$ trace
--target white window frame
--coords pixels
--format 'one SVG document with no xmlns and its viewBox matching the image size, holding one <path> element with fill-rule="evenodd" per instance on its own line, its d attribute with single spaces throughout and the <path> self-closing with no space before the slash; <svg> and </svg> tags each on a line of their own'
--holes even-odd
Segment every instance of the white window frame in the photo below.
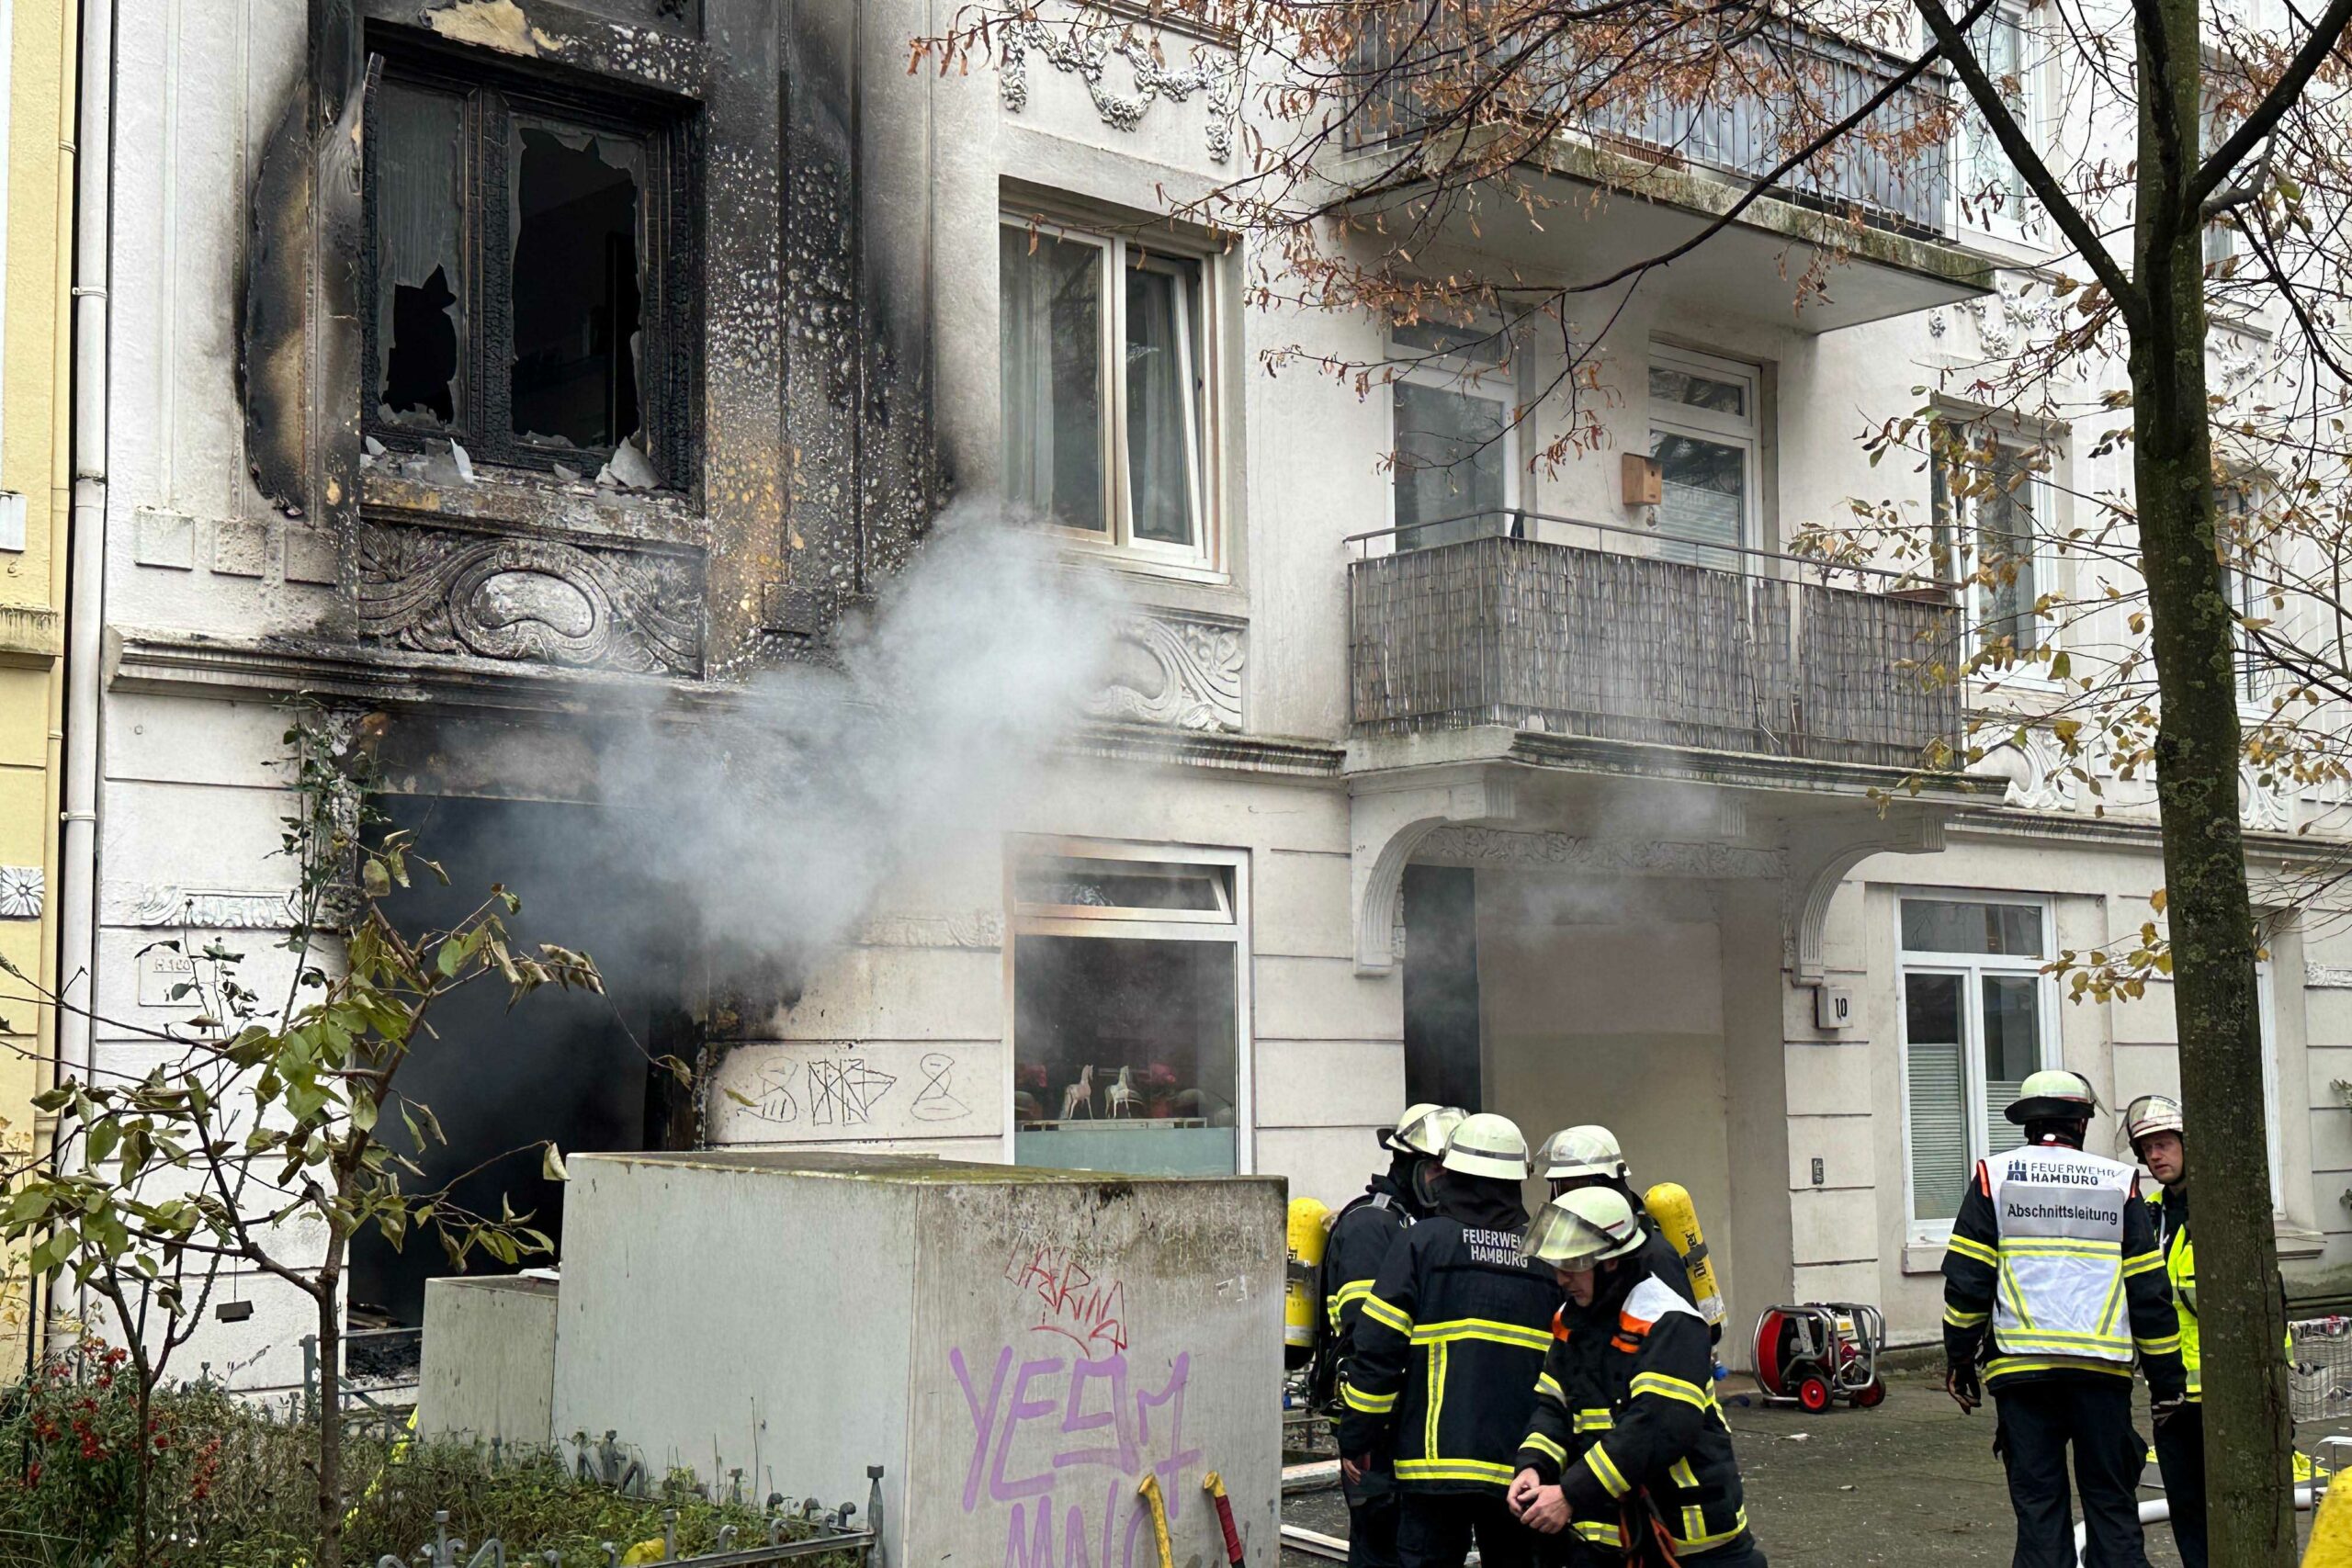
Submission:
<svg viewBox="0 0 2352 1568">
<path fill-rule="evenodd" d="M 2265 1113 L 2265 1130 L 2274 1221 L 2283 1221 L 2286 1214 L 2284 1156 L 2280 1073 L 2276 1041 L 2275 1021 L 2277 1010 L 2272 964 L 2267 960 L 2256 961 L 2256 994 Z"/>
<path fill-rule="evenodd" d="M 1895 1014 L 1898 1048 L 1897 1084 L 1901 1121 L 1904 1216 L 1906 1235 L 1911 1245 L 1943 1245 L 1950 1237 L 1951 1221 L 1917 1219 L 1912 1153 L 1911 1096 L 1909 1084 L 1908 991 L 1912 974 L 1955 975 L 1962 977 L 1962 1084 L 1965 1096 L 1969 1168 L 1988 1156 L 1984 1130 L 1993 1108 L 1985 1104 L 1981 980 L 1984 976 L 2030 976 L 2035 980 L 2040 1069 L 2063 1066 L 2057 987 L 2044 970 L 2054 937 L 2055 905 L 2048 896 L 1997 890 L 1913 887 L 1896 889 L 1893 908 L 1897 978 Z M 2040 910 L 2042 954 L 2029 956 L 1942 953 L 1905 948 L 1903 937 L 1903 907 L 1917 902 L 2011 905 Z"/>
<path fill-rule="evenodd" d="M 1504 480 L 1503 498 L 1498 510 L 1507 513 L 1521 509 L 1520 441 L 1518 355 L 1506 350 L 1500 361 L 1482 360 L 1465 352 L 1435 351 L 1423 346 L 1392 341 L 1388 351 L 1393 361 L 1389 381 L 1389 429 L 1391 468 L 1385 491 L 1389 549 L 1400 548 L 1396 499 L 1399 472 L 1394 459 L 1402 444 L 1396 385 L 1408 382 L 1471 397 L 1492 397 L 1504 409 L 1505 423 L 1501 443 Z"/>
<path fill-rule="evenodd" d="M 2268 719 L 2272 687 L 2280 671 L 2266 664 L 2241 626 L 2233 626 L 2233 684 L 2242 719 Z M 2241 618 L 2266 619 L 2275 625 L 2286 611 L 2271 604 L 2276 589 L 2257 582 L 2233 564 L 2224 564 L 2225 590 L 2233 613 Z M 2216 512 L 2227 515 L 2258 515 L 2266 503 L 2267 487 L 2258 475 L 2239 475 L 2215 488 Z M 2243 505 L 2232 505 L 2232 497 L 2242 498 Z"/>
<path fill-rule="evenodd" d="M 1230 942 L 1235 953 L 1235 1174 L 1255 1174 L 1255 1134 L 1250 857 L 1248 850 L 1062 838 L 1012 837 L 1005 841 L 1004 898 L 1009 916 L 1002 967 L 1004 1049 L 1002 1153 L 1005 1163 L 1015 1164 L 1018 1121 L 1014 1106 L 1018 1060 L 1015 969 L 1019 942 L 1025 936 Z M 1229 908 L 1222 912 L 1140 910 L 1023 903 L 1019 897 L 1019 873 L 1023 863 L 1042 859 L 1125 862 L 1213 869 L 1220 873 Z"/>
<path fill-rule="evenodd" d="M 1643 371 L 1642 391 L 1647 409 L 1651 450 L 1660 432 L 1737 447 L 1743 453 L 1742 511 L 1736 545 L 1748 549 L 1758 547 L 1760 530 L 1763 424 L 1761 405 L 1762 370 L 1759 364 L 1730 359 L 1653 340 Z M 1663 367 L 1742 386 L 1744 416 L 1652 399 L 1648 389 L 1649 370 Z M 1721 547 L 1697 544 L 1688 547 L 1698 551 Z M 1746 558 L 1734 557 L 1743 569 Z"/>
<path fill-rule="evenodd" d="M 1208 251 L 1179 243 L 1136 243 L 1117 233 L 1099 231 L 1016 206 L 1001 208 L 999 227 L 1092 247 L 1102 254 L 1102 340 L 1098 360 L 1103 379 L 1099 438 L 1103 454 L 1105 533 L 1040 524 L 1074 548 L 1163 571 L 1221 580 L 1225 577 L 1218 431 L 1224 397 L 1219 378 L 1221 272 Z M 1194 546 L 1183 547 L 1136 537 L 1127 446 L 1128 394 L 1123 351 L 1127 323 L 1125 277 L 1131 256 L 1148 267 L 1152 260 L 1186 262 L 1196 270 L 1199 298 L 1193 302 L 1199 342 L 1188 345 L 1185 368 L 1200 379 L 1199 396 L 1186 400 L 1188 463 L 1197 535 Z"/>
<path fill-rule="evenodd" d="M 2007 202 L 1998 213 L 1987 213 L 1969 177 L 1982 120 L 1966 88 L 1955 81 L 1952 85 L 1962 111 L 1951 143 L 1950 202 L 1954 231 L 1967 238 L 1989 239 L 2007 246 L 2038 250 L 2046 243 L 2045 216 L 2029 192 L 2014 202 L 2023 210 L 2012 211 Z M 2034 6 L 2028 0 L 2000 0 L 1979 23 L 1996 19 L 2016 27 L 2018 36 L 2020 103 L 2014 111 L 2024 131 L 2038 148 L 2046 147 L 2043 107 L 2049 97 L 2044 82 L 2044 66 L 2032 24 Z"/>
<path fill-rule="evenodd" d="M 2057 431 L 1986 429 L 1984 415 L 1961 409 L 1938 410 L 1936 421 L 1966 427 L 1972 445 L 1988 434 L 1998 446 L 2025 454 L 2040 449 L 2045 467 L 2029 474 L 2026 502 L 2033 525 L 2030 558 L 2035 601 L 2055 591 L 2059 563 L 2053 546 L 2057 534 L 2055 471 L 2064 454 L 2064 436 Z M 1939 491 L 1952 503 L 1948 562 L 1938 569 L 1947 585 L 1968 590 L 1962 615 L 1967 652 L 1972 656 L 1985 647 L 1984 626 L 1990 613 L 1985 585 L 1960 581 L 1973 574 L 1982 560 L 1975 548 L 1980 531 L 1974 513 L 1975 501 L 1954 498 L 1938 460 L 1931 456 L 1930 506 Z M 2018 663 L 1988 678 L 2005 684 L 2048 682 L 2041 667 L 2021 657 L 2028 652 L 2055 646 L 2060 627 L 2035 615 L 2033 649 L 2021 649 Z M 1945 519 L 1930 515 L 1931 532 L 1941 530 Z"/>
</svg>

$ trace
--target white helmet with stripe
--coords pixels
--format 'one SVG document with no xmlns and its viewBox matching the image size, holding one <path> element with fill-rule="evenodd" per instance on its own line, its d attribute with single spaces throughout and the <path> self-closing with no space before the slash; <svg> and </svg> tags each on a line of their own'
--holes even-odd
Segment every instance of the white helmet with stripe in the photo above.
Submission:
<svg viewBox="0 0 2352 1568">
<path fill-rule="evenodd" d="M 1522 1256 L 1560 1269 L 1578 1269 L 1633 1253 L 1644 1244 L 1644 1231 L 1626 1197 L 1610 1187 L 1590 1187 L 1573 1190 L 1551 1201 L 1532 1222 L 1522 1246 Z"/>
<path fill-rule="evenodd" d="M 1381 1133 L 1380 1142 L 1391 1150 L 1433 1158 L 1442 1156 L 1453 1130 L 1464 1120 L 1464 1113 L 1458 1109 L 1424 1102 L 1411 1105 L 1399 1116 L 1393 1129 Z"/>
<path fill-rule="evenodd" d="M 1531 1170 L 1526 1141 L 1516 1124 L 1505 1117 L 1488 1112 L 1465 1116 L 1451 1133 L 1442 1164 L 1447 1171 L 1515 1182 L 1525 1180 Z"/>
<path fill-rule="evenodd" d="M 1595 1123 L 1570 1127 L 1554 1134 L 1544 1146 L 1537 1162 L 1545 1179 L 1552 1181 L 1594 1178 L 1629 1180 L 1629 1168 L 1615 1135 L 1607 1128 Z"/>
</svg>

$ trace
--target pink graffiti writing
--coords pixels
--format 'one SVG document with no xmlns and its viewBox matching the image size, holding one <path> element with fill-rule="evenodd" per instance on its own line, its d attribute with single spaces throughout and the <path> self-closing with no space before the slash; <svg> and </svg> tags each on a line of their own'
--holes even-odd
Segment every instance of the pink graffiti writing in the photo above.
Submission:
<svg viewBox="0 0 2352 1568">
<path fill-rule="evenodd" d="M 1030 1331 L 1061 1336 L 1089 1355 L 1124 1352 L 1128 1347 L 1123 1280 L 1099 1278 L 1066 1249 L 1048 1246 L 1017 1248 L 1009 1260 L 1004 1275 L 1036 1303 L 1036 1319 Z"/>
<path fill-rule="evenodd" d="M 961 1506 L 971 1514 L 986 1502 L 1011 1506 L 1004 1568 L 1134 1568 L 1140 1514 L 1134 1491 L 1145 1473 L 1157 1473 L 1174 1523 L 1189 1493 L 1182 1477 L 1203 1459 L 1200 1449 L 1184 1447 L 1182 1426 L 1190 1353 L 1176 1355 L 1162 1383 L 1154 1390 L 1135 1378 L 1124 1353 L 1095 1359 L 1053 1357 L 1018 1361 L 1009 1345 L 977 1373 L 959 1348 L 950 1349 L 949 1363 L 964 1398 L 974 1432 Z M 1090 1532 L 1083 1506 L 1102 1486 L 1102 1510 Z M 1057 1513 L 1056 1498 L 1080 1497 Z M 1061 1557 L 1055 1558 L 1057 1523 Z"/>
</svg>

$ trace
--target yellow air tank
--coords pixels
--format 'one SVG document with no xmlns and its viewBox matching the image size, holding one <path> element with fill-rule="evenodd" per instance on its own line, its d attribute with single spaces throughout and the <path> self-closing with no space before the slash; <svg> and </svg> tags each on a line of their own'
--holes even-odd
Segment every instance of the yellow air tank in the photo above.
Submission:
<svg viewBox="0 0 2352 1568">
<path fill-rule="evenodd" d="M 1721 1325 L 1726 1315 L 1722 1294 L 1690 1194 L 1680 1184 L 1667 1182 L 1651 1187 L 1645 1195 L 1644 1203 L 1653 1222 L 1661 1227 L 1680 1257 L 1700 1312 L 1711 1325 Z"/>
<path fill-rule="evenodd" d="M 1308 1196 L 1291 1200 L 1287 1215 L 1287 1260 L 1284 1292 L 1284 1343 L 1288 1359 L 1294 1366 L 1302 1362 L 1313 1352 L 1321 1329 L 1322 1308 L 1320 1273 L 1332 1213 L 1325 1204 Z"/>
</svg>

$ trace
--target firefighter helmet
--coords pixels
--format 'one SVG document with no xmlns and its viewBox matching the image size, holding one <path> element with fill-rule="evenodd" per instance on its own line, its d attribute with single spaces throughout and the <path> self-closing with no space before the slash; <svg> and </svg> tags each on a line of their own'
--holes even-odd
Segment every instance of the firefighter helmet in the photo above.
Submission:
<svg viewBox="0 0 2352 1568">
<path fill-rule="evenodd" d="M 2086 1077 L 2064 1069 L 2043 1069 L 2031 1074 L 2020 1084 L 2019 1096 L 2006 1110 L 2007 1121 L 2021 1125 L 2039 1121 L 2087 1121 L 2098 1109 L 2096 1095 Z"/>
<path fill-rule="evenodd" d="M 1557 1132 L 1545 1143 L 1536 1161 L 1545 1180 L 1555 1181 L 1595 1178 L 1629 1181 L 1629 1168 L 1615 1135 L 1606 1127 L 1596 1124 L 1583 1124 Z"/>
<path fill-rule="evenodd" d="M 1633 1253 L 1644 1244 L 1645 1233 L 1624 1195 L 1606 1186 L 1575 1190 L 1551 1201 L 1536 1216 L 1522 1245 L 1522 1257 L 1560 1269 L 1577 1269 Z"/>
<path fill-rule="evenodd" d="M 2169 1096 L 2151 1094 L 2141 1096 L 2130 1103 L 2123 1115 L 2121 1131 L 2128 1145 L 2136 1156 L 2143 1140 L 2157 1134 L 2183 1134 L 2185 1125 L 2182 1107 L 2177 1100 Z"/>
<path fill-rule="evenodd" d="M 1451 1133 L 1442 1163 L 1446 1171 L 1514 1182 L 1526 1179 L 1530 1170 L 1527 1145 L 1519 1128 L 1510 1119 L 1487 1112 L 1465 1116 Z"/>
<path fill-rule="evenodd" d="M 1423 1102 L 1409 1106 L 1399 1117 L 1393 1129 L 1382 1132 L 1380 1141 L 1388 1149 L 1432 1158 L 1442 1156 L 1450 1134 L 1464 1117 L 1459 1109 Z"/>
</svg>

